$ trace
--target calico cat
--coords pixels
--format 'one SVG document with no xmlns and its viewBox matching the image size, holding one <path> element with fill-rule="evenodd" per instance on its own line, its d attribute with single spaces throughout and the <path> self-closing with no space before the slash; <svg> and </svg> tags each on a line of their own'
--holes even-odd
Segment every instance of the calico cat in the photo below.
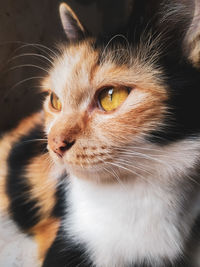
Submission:
<svg viewBox="0 0 200 267">
<path fill-rule="evenodd" d="M 198 116 L 200 109 L 199 101 L 200 75 L 198 68 L 200 45 L 198 45 L 198 26 L 199 2 L 185 1 L 145 1 L 134 1 L 127 24 L 117 31 L 106 36 L 92 37 L 82 25 L 73 11 L 64 2 L 60 6 L 60 13 L 62 22 L 68 41 L 60 46 L 54 57 L 49 74 L 44 78 L 42 86 L 47 94 L 43 110 L 22 120 L 17 127 L 1 136 L 0 144 L 0 266 L 11 267 L 15 266 L 72 267 L 154 267 L 179 266 L 196 267 L 200 266 L 199 250 L 200 180 L 200 123 Z M 12 263 L 9 254 L 14 254 L 14 259 Z"/>
</svg>

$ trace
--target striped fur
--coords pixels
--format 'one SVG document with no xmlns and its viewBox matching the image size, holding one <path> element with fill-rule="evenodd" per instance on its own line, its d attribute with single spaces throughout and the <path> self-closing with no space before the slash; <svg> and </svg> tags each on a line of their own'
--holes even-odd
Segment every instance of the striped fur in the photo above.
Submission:
<svg viewBox="0 0 200 267">
<path fill-rule="evenodd" d="M 60 224 L 60 216 L 61 208 L 57 204 L 57 198 L 59 193 L 56 188 L 59 182 L 59 176 L 52 176 L 52 169 L 51 162 L 48 157 L 46 150 L 46 143 L 42 129 L 43 117 L 43 113 L 37 113 L 25 119 L 13 130 L 8 133 L 5 133 L 1 140 L 0 150 L 1 160 L 1 192 L 0 196 L 1 210 L 1 215 L 2 219 L 8 217 L 17 223 L 18 230 L 28 234 L 30 240 L 35 241 L 37 248 L 38 260 L 43 261 L 47 251 L 55 237 Z M 3 244 L 9 248 L 13 244 Z M 28 238 L 24 235 L 24 240 Z M 3 227 L 2 222 L 0 227 Z M 0 259 L 1 261 L 1 252 Z"/>
</svg>

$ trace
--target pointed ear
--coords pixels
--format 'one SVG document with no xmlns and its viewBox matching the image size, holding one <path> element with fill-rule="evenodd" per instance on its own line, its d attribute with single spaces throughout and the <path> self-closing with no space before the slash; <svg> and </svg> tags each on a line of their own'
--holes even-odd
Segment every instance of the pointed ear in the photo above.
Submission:
<svg viewBox="0 0 200 267">
<path fill-rule="evenodd" d="M 63 28 L 68 39 L 68 40 L 73 42 L 74 41 L 81 40 L 85 35 L 85 31 L 79 20 L 76 15 L 70 7 L 65 3 L 61 3 L 59 7 L 60 16 Z"/>
<path fill-rule="evenodd" d="M 195 66 L 199 68 L 200 68 L 200 1 L 198 0 L 192 0 L 194 1 L 193 6 L 194 10 L 193 13 L 193 17 L 191 21 L 191 24 L 188 31 L 186 35 L 185 42 L 185 49 L 187 53 L 189 58 L 193 64 Z"/>
</svg>

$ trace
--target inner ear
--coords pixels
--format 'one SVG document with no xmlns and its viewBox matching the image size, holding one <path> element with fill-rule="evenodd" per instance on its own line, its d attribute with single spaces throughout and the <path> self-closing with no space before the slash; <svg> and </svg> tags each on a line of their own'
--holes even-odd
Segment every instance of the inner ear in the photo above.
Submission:
<svg viewBox="0 0 200 267">
<path fill-rule="evenodd" d="M 85 35 L 85 31 L 86 32 L 84 28 L 80 22 L 76 15 L 70 7 L 65 3 L 61 3 L 59 7 L 60 16 L 63 28 L 67 37 L 69 41 L 77 41 L 83 39 Z"/>
</svg>

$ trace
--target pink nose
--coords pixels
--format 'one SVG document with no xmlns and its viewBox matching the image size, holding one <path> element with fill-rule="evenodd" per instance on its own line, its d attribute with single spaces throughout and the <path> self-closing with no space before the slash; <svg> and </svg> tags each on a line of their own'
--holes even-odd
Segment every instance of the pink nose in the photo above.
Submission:
<svg viewBox="0 0 200 267">
<path fill-rule="evenodd" d="M 50 146 L 51 148 L 58 156 L 63 157 L 64 153 L 68 150 L 74 145 L 75 141 L 75 140 L 69 142 L 69 141 L 58 139 L 60 138 L 52 138 L 54 139 L 50 142 Z"/>
</svg>

